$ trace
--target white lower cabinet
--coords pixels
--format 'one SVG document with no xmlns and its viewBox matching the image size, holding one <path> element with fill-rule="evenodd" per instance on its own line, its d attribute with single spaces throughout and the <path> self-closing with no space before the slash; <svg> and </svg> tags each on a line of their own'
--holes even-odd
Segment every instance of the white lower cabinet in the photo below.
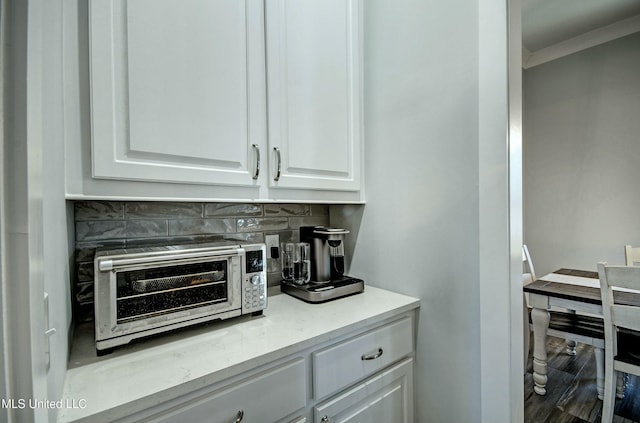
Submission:
<svg viewBox="0 0 640 423">
<path fill-rule="evenodd" d="M 156 413 L 148 418 L 136 421 L 172 423 L 176 422 L 227 423 L 239 422 L 250 423 L 280 422 L 286 417 L 305 407 L 307 399 L 305 359 L 300 358 L 291 362 L 248 378 L 232 385 L 190 400 L 173 408 Z M 285 421 L 304 422 L 304 418 L 299 417 Z"/>
<path fill-rule="evenodd" d="M 407 317 L 387 324 L 319 350 L 312 354 L 313 380 L 314 397 L 321 401 L 329 395 L 335 396 L 314 406 L 314 423 L 412 423 L 414 419 L 413 394 L 413 370 L 414 332 L 411 318 Z"/>
<path fill-rule="evenodd" d="M 413 422 L 413 359 L 409 358 L 381 373 L 329 400 L 316 406 L 314 410 L 314 423 L 409 423 Z"/>
<path fill-rule="evenodd" d="M 395 319 L 313 345 L 237 376 L 227 382 L 222 382 L 167 401 L 157 406 L 129 416 L 118 422 L 130 422 L 269 423 L 414 423 L 413 363 L 415 332 L 415 314 L 411 313 Z"/>
</svg>

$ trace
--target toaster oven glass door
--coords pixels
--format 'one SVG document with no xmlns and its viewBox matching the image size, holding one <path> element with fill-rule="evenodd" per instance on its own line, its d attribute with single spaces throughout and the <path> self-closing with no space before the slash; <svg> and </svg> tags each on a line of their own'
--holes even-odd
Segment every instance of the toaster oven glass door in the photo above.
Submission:
<svg viewBox="0 0 640 423">
<path fill-rule="evenodd" d="M 232 281 L 230 277 L 229 261 L 227 257 L 210 261 L 122 271 L 116 274 L 116 322 L 120 324 L 166 314 L 230 301 L 231 290 L 230 285 Z"/>
</svg>

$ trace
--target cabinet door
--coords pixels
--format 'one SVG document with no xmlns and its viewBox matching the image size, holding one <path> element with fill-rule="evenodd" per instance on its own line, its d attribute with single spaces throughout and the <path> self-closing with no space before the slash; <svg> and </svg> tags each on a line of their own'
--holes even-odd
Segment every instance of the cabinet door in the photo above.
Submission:
<svg viewBox="0 0 640 423">
<path fill-rule="evenodd" d="M 413 359 L 407 359 L 379 375 L 374 377 L 338 396 L 333 399 L 315 407 L 314 416 L 315 423 L 410 423 L 414 422 L 413 397 Z"/>
<path fill-rule="evenodd" d="M 90 4 L 90 80 L 92 143 L 92 169 L 94 178 L 233 185 L 253 185 L 257 162 L 258 146 L 266 144 L 263 3 L 259 0 L 93 0 Z"/>
<path fill-rule="evenodd" d="M 266 4 L 269 145 L 271 152 L 270 187 L 340 190 L 360 190 L 362 141 L 361 100 L 361 8 L 360 0 L 268 0 Z"/>
</svg>

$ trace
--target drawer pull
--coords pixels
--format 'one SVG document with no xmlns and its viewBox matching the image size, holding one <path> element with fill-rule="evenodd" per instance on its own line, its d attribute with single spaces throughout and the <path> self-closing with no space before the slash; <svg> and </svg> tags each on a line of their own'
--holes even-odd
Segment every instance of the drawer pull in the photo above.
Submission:
<svg viewBox="0 0 640 423">
<path fill-rule="evenodd" d="M 281 174 L 281 153 L 278 147 L 274 147 L 273 149 L 276 153 L 277 159 L 277 167 L 276 176 L 274 177 L 274 181 L 278 182 L 280 178 Z"/>
<path fill-rule="evenodd" d="M 329 423 L 330 421 L 328 417 L 328 415 L 327 417 L 326 415 L 322 417 L 321 422 L 322 423 Z"/>
<path fill-rule="evenodd" d="M 238 411 L 236 419 L 234 422 L 235 423 L 240 423 L 243 419 L 244 415 L 244 411 L 242 409 Z"/>
<path fill-rule="evenodd" d="M 382 347 L 379 347 L 375 353 L 371 354 L 363 354 L 361 357 L 362 360 L 373 360 L 378 358 L 383 355 L 383 351 Z"/>
<path fill-rule="evenodd" d="M 259 145 L 255 144 L 252 145 L 256 152 L 256 162 L 255 171 L 253 177 L 254 180 L 258 179 L 260 171 L 260 160 L 261 162 L 260 155 L 260 150 Z"/>
</svg>

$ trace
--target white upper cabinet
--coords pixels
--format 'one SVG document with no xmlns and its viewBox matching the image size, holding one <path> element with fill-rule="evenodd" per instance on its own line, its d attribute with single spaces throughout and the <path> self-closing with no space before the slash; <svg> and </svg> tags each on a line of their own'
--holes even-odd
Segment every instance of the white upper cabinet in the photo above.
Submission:
<svg viewBox="0 0 640 423">
<path fill-rule="evenodd" d="M 234 185 L 253 185 L 256 171 L 258 149 L 265 139 L 264 32 L 262 2 L 252 0 L 135 0 L 99 0 L 90 2 L 90 44 L 92 155 L 93 178 Z"/>
<path fill-rule="evenodd" d="M 361 116 L 361 8 L 358 0 L 266 0 L 266 18 L 269 145 L 275 154 L 275 173 L 270 180 L 270 187 L 352 190 L 360 189 L 362 121 Z"/>
<path fill-rule="evenodd" d="M 84 198 L 307 202 L 363 202 L 362 57 L 362 0 L 89 0 L 89 11 L 83 11 L 82 1 L 74 0 L 64 8 L 65 35 L 65 141 L 67 198 Z M 88 25 L 82 25 L 83 16 L 88 16 Z"/>
</svg>

